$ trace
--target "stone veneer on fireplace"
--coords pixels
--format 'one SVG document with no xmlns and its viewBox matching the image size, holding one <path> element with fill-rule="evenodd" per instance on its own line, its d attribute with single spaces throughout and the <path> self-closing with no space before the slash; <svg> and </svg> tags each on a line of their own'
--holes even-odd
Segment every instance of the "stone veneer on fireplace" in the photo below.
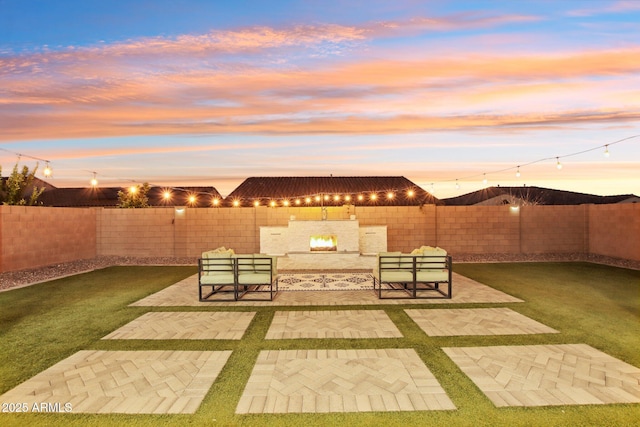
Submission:
<svg viewBox="0 0 640 427">
<path fill-rule="evenodd" d="M 330 254 L 370 254 L 387 251 L 387 234 L 386 226 L 372 226 L 360 227 L 358 220 L 341 220 L 303 221 L 290 220 L 287 227 L 260 227 L 260 252 L 272 255 L 315 254 L 320 256 Z M 335 252 L 312 252 L 309 245 L 310 237 L 316 235 L 336 235 L 337 246 Z"/>
</svg>

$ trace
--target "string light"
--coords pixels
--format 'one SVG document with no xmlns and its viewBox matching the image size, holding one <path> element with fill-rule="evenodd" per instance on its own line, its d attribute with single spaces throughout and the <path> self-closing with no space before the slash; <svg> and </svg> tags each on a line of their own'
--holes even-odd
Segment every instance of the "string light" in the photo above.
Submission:
<svg viewBox="0 0 640 427">
<path fill-rule="evenodd" d="M 521 167 L 525 167 L 530 165 L 549 160 L 556 159 L 556 167 L 561 170 L 563 165 L 559 159 L 580 155 L 591 151 L 604 149 L 603 156 L 607 158 L 610 156 L 609 146 L 614 145 L 632 139 L 640 137 L 640 134 L 630 136 L 616 141 L 578 152 L 572 153 L 566 155 L 540 159 L 525 163 L 516 166 L 516 177 L 521 177 Z M 11 151 L 0 147 L 1 151 L 12 153 L 18 156 L 18 162 L 23 157 L 30 158 L 35 160 L 45 162 L 45 167 L 42 174 L 47 178 L 53 176 L 52 168 L 49 160 Z M 512 167 L 500 170 L 482 173 L 482 181 L 485 186 L 488 182 L 486 175 L 500 173 L 514 168 Z M 334 194 L 333 199 L 336 203 L 342 200 L 347 202 L 351 202 L 351 195 Z M 455 178 L 456 188 L 460 188 L 460 181 L 471 179 L 479 175 L 475 175 L 469 177 Z M 91 186 L 94 187 L 98 185 L 97 172 L 89 171 L 94 175 L 90 182 Z M 320 202 L 323 197 L 325 201 L 330 201 L 330 196 L 326 194 L 315 196 L 315 201 Z M 129 188 L 130 194 L 135 194 L 138 190 L 139 185 L 134 185 Z M 370 202 L 376 201 L 378 197 L 376 193 L 371 193 L 369 197 Z M 165 190 L 162 196 L 167 200 L 171 199 L 171 195 L 169 191 Z M 359 202 L 363 202 L 366 197 L 362 194 L 357 194 L 356 198 Z M 232 201 L 232 206 L 241 206 L 241 200 L 237 199 Z M 415 193 L 410 189 L 406 191 L 406 197 L 413 197 Z M 216 198 L 212 199 L 212 204 L 216 205 L 220 205 L 222 201 Z M 290 206 L 292 203 L 288 200 L 279 202 L 284 206 Z M 302 203 L 301 198 L 297 198 L 294 203 L 299 206 Z M 435 190 L 435 181 L 430 184 L 431 192 Z M 311 197 L 305 197 L 304 199 L 307 204 L 311 203 Z M 199 194 L 204 194 L 211 195 L 211 192 L 199 192 Z M 255 206 L 259 206 L 260 202 L 259 199 L 255 201 Z M 172 187 L 173 189 L 181 191 L 187 190 Z M 389 196 L 391 192 L 386 194 L 388 199 L 393 198 Z"/>
<path fill-rule="evenodd" d="M 460 187 L 458 180 L 459 179 L 456 179 L 455 188 L 457 189 L 461 188 Z"/>
<path fill-rule="evenodd" d="M 52 170 L 50 166 L 48 161 L 47 160 L 46 165 L 43 171 L 43 176 L 44 174 L 45 178 L 48 178 L 52 176 Z"/>
<path fill-rule="evenodd" d="M 572 153 L 562 156 L 549 157 L 536 160 L 523 164 L 517 166 L 489 172 L 491 174 L 496 174 L 511 170 L 516 169 L 516 178 L 521 176 L 520 168 L 542 162 L 550 160 L 556 159 L 556 167 L 560 170 L 563 166 L 559 158 L 566 158 L 576 156 L 604 148 L 603 156 L 608 157 L 610 155 L 608 147 L 628 140 L 640 137 L 640 133 L 639 135 L 634 135 L 609 143 L 592 148 L 577 152 Z M 480 174 L 460 178 L 456 178 L 455 181 L 472 179 L 480 175 Z M 431 183 L 431 191 L 433 194 L 434 188 L 434 183 Z M 482 173 L 482 177 L 486 177 L 487 173 Z M 441 182 L 451 182 L 451 180 L 438 181 Z M 484 178 L 482 182 L 486 184 Z"/>
<path fill-rule="evenodd" d="M 11 151 L 7 149 L 3 148 L 0 147 L 0 150 L 16 155 L 18 158 L 18 163 L 22 157 L 24 157 L 39 161 L 45 162 L 46 165 L 43 171 L 44 178 L 48 178 L 52 176 L 52 169 L 50 166 L 50 161 L 48 160 L 25 154 Z"/>
</svg>

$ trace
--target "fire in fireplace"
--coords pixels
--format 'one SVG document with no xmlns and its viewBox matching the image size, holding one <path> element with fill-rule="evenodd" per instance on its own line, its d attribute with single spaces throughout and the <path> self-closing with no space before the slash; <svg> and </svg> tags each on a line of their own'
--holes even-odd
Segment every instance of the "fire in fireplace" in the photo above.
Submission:
<svg viewBox="0 0 640 427">
<path fill-rule="evenodd" d="M 310 237 L 310 251 L 337 251 L 337 235 L 315 235 Z"/>
</svg>

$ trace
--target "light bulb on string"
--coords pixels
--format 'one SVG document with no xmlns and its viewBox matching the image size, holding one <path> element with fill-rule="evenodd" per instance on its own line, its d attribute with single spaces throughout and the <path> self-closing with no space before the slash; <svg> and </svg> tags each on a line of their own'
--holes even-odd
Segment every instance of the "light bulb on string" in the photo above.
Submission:
<svg viewBox="0 0 640 427">
<path fill-rule="evenodd" d="M 459 184 L 458 179 L 456 179 L 455 187 L 456 189 L 460 189 L 460 185 Z"/>
<path fill-rule="evenodd" d="M 483 184 L 486 185 L 487 185 L 488 181 L 486 177 L 486 173 L 484 173 L 483 176 Z"/>
<path fill-rule="evenodd" d="M 558 170 L 561 170 L 563 166 L 562 165 L 560 161 L 559 162 L 559 157 L 556 157 L 557 161 L 556 166 Z"/>
<path fill-rule="evenodd" d="M 51 177 L 52 173 L 52 170 L 49 164 L 49 162 L 46 162 L 46 165 L 43 171 L 43 175 L 47 178 Z"/>
<path fill-rule="evenodd" d="M 520 166 L 517 166 L 516 177 L 520 177 L 521 175 L 520 170 Z"/>
<path fill-rule="evenodd" d="M 96 172 L 93 172 L 93 176 L 91 180 L 90 179 L 90 183 L 92 187 L 96 187 L 98 184 L 97 176 Z"/>
<path fill-rule="evenodd" d="M 608 148 L 608 145 L 605 145 L 605 149 L 604 154 L 603 154 L 605 158 L 608 158 L 610 155 Z"/>
</svg>

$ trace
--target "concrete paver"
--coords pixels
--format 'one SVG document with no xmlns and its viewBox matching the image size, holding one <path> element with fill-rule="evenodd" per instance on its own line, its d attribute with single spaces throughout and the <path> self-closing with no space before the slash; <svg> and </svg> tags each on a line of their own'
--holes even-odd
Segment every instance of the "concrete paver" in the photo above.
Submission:
<svg viewBox="0 0 640 427">
<path fill-rule="evenodd" d="M 140 413 L 161 414 L 194 413 L 230 356 L 231 351 L 96 351 L 81 351 L 58 363 L 0 396 L 1 402 L 26 403 L 30 409 L 35 405 L 48 404 L 60 404 L 71 413 L 119 413 L 136 414 Z"/>
<path fill-rule="evenodd" d="M 376 349 L 356 350 L 346 349 L 342 350 L 274 350 L 261 352 L 236 409 L 236 413 L 292 413 L 402 411 L 431 410 L 452 410 L 456 408 L 414 349 Z"/>
<path fill-rule="evenodd" d="M 508 308 L 479 308 L 475 309 L 410 309 L 404 310 L 428 336 L 457 336 L 480 335 L 507 335 L 553 333 L 559 332 Z"/>
<path fill-rule="evenodd" d="M 640 403 L 640 369 L 623 362 L 585 344 L 562 344 L 556 345 L 506 346 L 450 348 L 444 348 L 445 352 L 496 406 L 533 406 L 635 403 Z"/>
<path fill-rule="evenodd" d="M 159 306 L 164 307 L 187 306 L 209 307 L 216 306 L 308 306 L 373 305 L 451 304 L 460 303 L 503 303 L 524 302 L 519 299 L 463 276 L 453 273 L 453 299 L 391 299 L 379 300 L 374 290 L 361 290 L 318 292 L 284 291 L 278 292 L 273 301 L 225 301 L 199 302 L 197 296 L 198 279 L 196 274 L 132 304 L 130 306 Z"/>
<path fill-rule="evenodd" d="M 266 335 L 265 339 L 336 338 L 388 338 L 403 337 L 395 325 L 383 310 L 306 311 L 280 311 L 275 313 L 274 318 Z"/>
<path fill-rule="evenodd" d="M 240 340 L 254 316 L 256 312 L 149 312 L 136 319 L 104 337 L 103 339 L 148 339 L 159 340 L 182 339 L 194 340 L 217 339 Z"/>
</svg>

